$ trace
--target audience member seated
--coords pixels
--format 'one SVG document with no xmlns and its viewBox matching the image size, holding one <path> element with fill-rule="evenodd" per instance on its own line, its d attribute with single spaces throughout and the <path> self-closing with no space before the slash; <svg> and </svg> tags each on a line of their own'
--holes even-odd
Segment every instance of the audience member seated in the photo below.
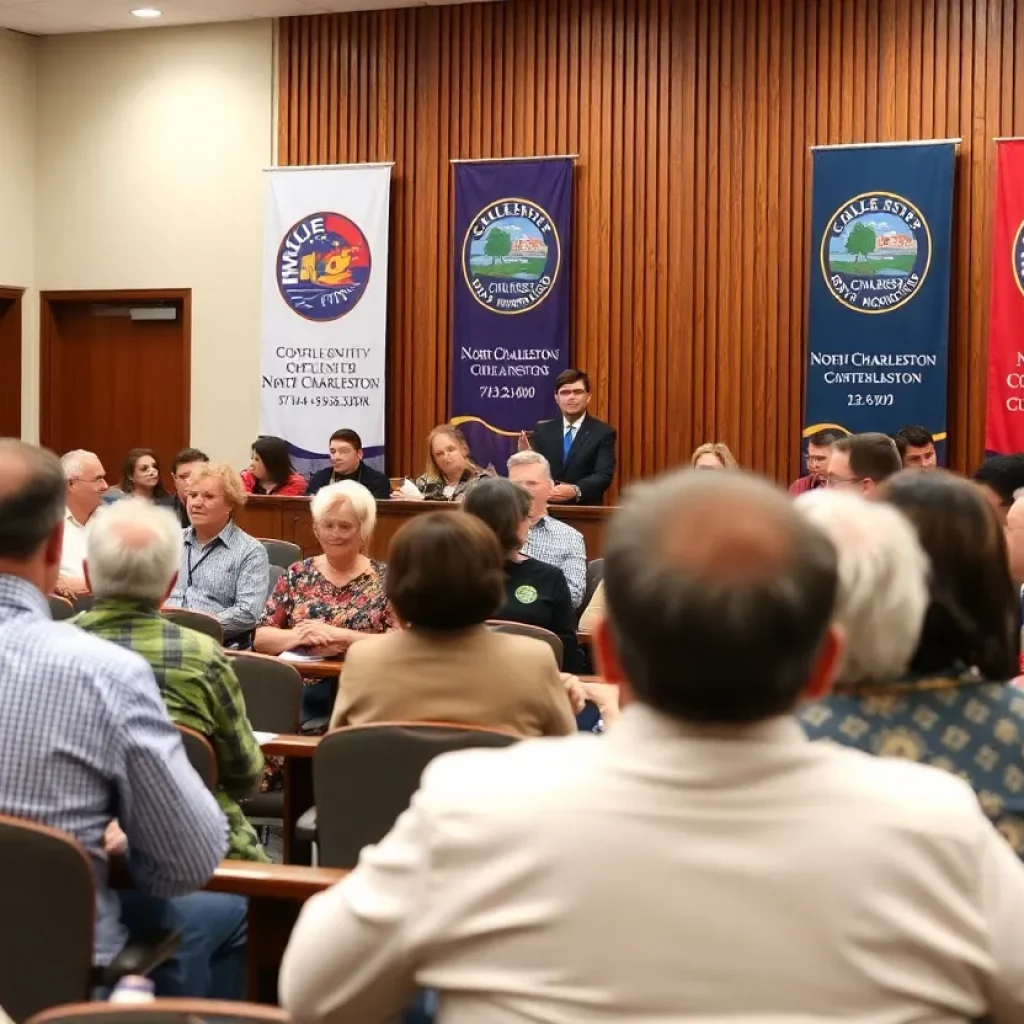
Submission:
<svg viewBox="0 0 1024 1024">
<path fill-rule="evenodd" d="M 102 503 L 104 494 L 108 487 L 104 468 L 95 453 L 76 449 L 64 455 L 61 460 L 66 486 L 63 544 L 60 559 L 60 573 L 55 590 L 65 596 L 73 597 L 89 592 L 84 574 L 84 565 L 87 528 L 92 517 Z"/>
<path fill-rule="evenodd" d="M 324 487 L 348 480 L 363 484 L 378 501 L 390 498 L 390 483 L 389 478 L 364 462 L 361 438 L 355 430 L 341 429 L 331 435 L 329 446 L 331 465 L 315 473 L 309 481 L 308 489 L 309 495 L 315 495 Z"/>
<path fill-rule="evenodd" d="M 414 984 L 437 989 L 444 1021 L 664 1022 L 961 1021 L 988 1016 L 1009 1023 L 1024 1018 L 1019 938 L 1024 906 L 1024 868 L 990 825 L 962 780 L 930 768 L 806 741 L 792 713 L 801 696 L 824 693 L 842 649 L 841 632 L 830 625 L 836 587 L 836 558 L 832 545 L 771 486 L 739 473 L 687 473 L 636 489 L 610 525 L 605 552 L 610 623 L 599 630 L 597 644 L 606 679 L 627 683 L 635 698 L 606 737 L 527 740 L 503 751 L 465 751 L 442 756 L 429 766 L 410 808 L 342 883 L 306 903 L 281 965 L 280 1002 L 298 1024 L 383 1021 L 400 1011 Z"/>
<path fill-rule="evenodd" d="M 527 491 L 504 478 L 496 477 L 479 480 L 467 493 L 463 509 L 480 519 L 492 529 L 505 554 L 505 601 L 494 618 L 524 623 L 546 629 L 558 636 L 563 646 L 563 669 L 568 672 L 582 672 L 583 658 L 576 636 L 576 617 L 565 576 L 557 568 L 521 553 L 528 537 L 533 500 Z"/>
<path fill-rule="evenodd" d="M 1002 523 L 1005 525 L 1008 513 L 1018 494 L 1024 495 L 1024 454 L 997 455 L 986 460 L 973 475 L 974 482 L 981 487 L 982 492 Z"/>
<path fill-rule="evenodd" d="M 0 752 L 0 813 L 38 822 L 67 832 L 83 846 L 94 868 L 96 899 L 94 963 L 109 965 L 131 935 L 149 930 L 153 922 L 182 929 L 183 946 L 177 961 L 155 975 L 158 995 L 241 997 L 245 973 L 245 910 L 236 899 L 200 891 L 228 849 L 223 812 L 189 764 L 180 736 L 170 720 L 150 668 L 141 657 L 70 626 L 51 622 L 46 601 L 58 574 L 64 525 L 65 475 L 53 454 L 17 441 L 0 442 Z M 117 894 L 108 885 L 108 856 L 125 845 L 125 858 L 135 889 Z M 101 477 L 96 469 L 84 472 L 97 483 Z"/>
<path fill-rule="evenodd" d="M 297 472 L 292 464 L 287 442 L 279 437 L 265 436 L 257 439 L 252 446 L 250 469 L 242 472 L 241 479 L 246 493 L 262 495 L 299 496 L 306 494 L 307 487 L 305 479 Z"/>
<path fill-rule="evenodd" d="M 1005 529 L 1008 552 L 1008 561 L 1011 577 L 1018 592 L 1024 584 L 1024 495 L 1016 499 L 1007 514 Z"/>
<path fill-rule="evenodd" d="M 888 435 L 880 433 L 864 433 L 841 438 L 833 443 L 829 458 L 827 476 L 827 486 L 845 488 L 871 497 L 880 484 L 901 470 L 902 462 L 894 442 Z"/>
<path fill-rule="evenodd" d="M 807 491 L 827 486 L 827 468 L 832 444 L 846 436 L 843 431 L 836 429 L 824 429 L 811 434 L 807 439 L 806 462 L 808 474 L 796 480 L 789 486 L 789 493 L 795 496 Z"/>
<path fill-rule="evenodd" d="M 416 480 L 416 487 L 425 501 L 462 501 L 469 487 L 479 478 L 486 473 L 471 460 L 468 446 L 461 431 L 449 425 L 439 425 L 432 430 L 428 438 L 428 458 L 425 473 Z M 409 497 L 399 490 L 391 495 L 396 498 Z"/>
<path fill-rule="evenodd" d="M 894 436 L 894 441 L 902 461 L 903 468 L 912 469 L 937 469 L 937 456 L 933 435 L 922 426 L 909 425 L 900 429 Z"/>
<path fill-rule="evenodd" d="M 167 602 L 168 606 L 196 610 L 216 616 L 223 629 L 228 644 L 246 641 L 256 624 L 266 602 L 269 580 L 269 560 L 265 547 L 238 527 L 232 520 L 233 513 L 245 504 L 246 496 L 237 472 L 228 465 L 205 463 L 197 466 L 191 473 L 188 488 L 188 511 L 192 526 L 185 530 L 178 578 Z"/>
<path fill-rule="evenodd" d="M 376 521 L 376 503 L 369 491 L 352 480 L 322 488 L 312 500 L 311 511 L 314 531 L 324 554 L 293 564 L 278 581 L 266 605 L 255 636 L 256 651 L 275 656 L 289 650 L 328 657 L 342 654 L 353 644 L 373 634 L 384 633 L 399 626 L 384 594 L 385 563 L 370 560 L 367 555 Z M 308 680 L 303 697 L 303 721 L 330 715 L 332 684 L 330 680 Z"/>
<path fill-rule="evenodd" d="M 550 646 L 538 640 L 492 632 L 484 624 L 504 603 L 504 555 L 491 529 L 472 516 L 429 513 L 405 524 L 391 543 L 385 591 L 397 616 L 406 627 L 370 643 L 358 644 L 349 652 L 330 727 L 402 720 L 440 721 L 499 728 L 526 736 L 565 735 L 575 731 L 577 724 Z"/>
<path fill-rule="evenodd" d="M 706 443 L 696 448 L 691 457 L 691 466 L 698 469 L 705 470 L 739 469 L 738 463 L 728 446 L 723 443 Z"/>
<path fill-rule="evenodd" d="M 548 504 L 554 484 L 549 464 L 544 456 L 534 450 L 515 453 L 508 461 L 508 479 L 525 489 L 533 497 L 529 519 L 530 525 L 528 539 L 522 553 L 560 569 L 566 579 L 574 607 L 579 607 L 585 595 L 587 566 L 585 542 L 581 532 L 548 515 Z"/>
<path fill-rule="evenodd" d="M 194 448 L 187 448 L 177 453 L 171 465 L 171 471 L 176 491 L 171 504 L 172 509 L 178 517 L 182 528 L 188 528 L 190 524 L 187 508 L 187 490 L 192 473 L 202 464 L 209 462 L 209 457 L 203 452 Z"/>
<path fill-rule="evenodd" d="M 173 507 L 173 499 L 166 491 L 161 483 L 159 462 L 156 454 L 151 448 L 134 448 L 127 453 L 123 462 L 120 486 L 108 489 L 104 496 L 104 503 L 111 503 L 127 496 L 135 496 L 149 500 L 159 505 Z"/>
<path fill-rule="evenodd" d="M 983 807 L 1016 850 L 1024 857 L 1024 713 L 1020 691 L 1008 684 L 1018 673 L 1017 601 L 1010 580 L 1003 532 L 976 486 L 944 471 L 916 471 L 903 473 L 882 488 L 878 494 L 912 521 L 930 563 L 930 600 L 916 649 L 904 676 L 878 682 L 842 690 L 816 706 L 801 710 L 801 721 L 812 739 L 824 738 L 874 754 L 895 756 L 944 768 L 971 782 Z M 894 597 L 880 584 L 865 602 L 886 602 L 890 614 L 877 616 L 876 631 L 889 634 L 884 642 L 897 644 L 913 631 L 907 614 L 897 612 Z"/>
<path fill-rule="evenodd" d="M 194 730 L 209 739 L 216 756 L 218 800 L 229 824 L 229 857 L 236 859 L 268 860 L 254 829 L 236 802 L 256 792 L 262 777 L 264 760 L 248 719 L 240 685 L 226 656 L 214 639 L 166 620 L 158 611 L 174 585 L 180 564 L 181 532 L 170 510 L 156 508 L 141 499 L 126 499 L 97 517 L 87 540 L 86 576 L 96 601 L 94 607 L 74 620 L 79 628 L 141 655 L 152 668 L 169 713 L 176 723 Z"/>
</svg>

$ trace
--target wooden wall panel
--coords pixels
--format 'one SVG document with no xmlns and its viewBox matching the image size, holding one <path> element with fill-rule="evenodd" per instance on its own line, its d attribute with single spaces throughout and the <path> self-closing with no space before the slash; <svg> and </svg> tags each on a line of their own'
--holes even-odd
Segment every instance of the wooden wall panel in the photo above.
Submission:
<svg viewBox="0 0 1024 1024">
<path fill-rule="evenodd" d="M 797 473 L 804 370 L 811 145 L 962 136 L 958 172 L 951 338 L 949 448 L 952 464 L 963 471 L 980 460 L 983 446 L 989 243 L 995 136 L 1024 134 L 1024 9 L 1011 0 L 511 0 L 462 6 L 413 8 L 282 20 L 280 28 L 279 160 L 282 164 L 395 161 L 392 231 L 388 436 L 391 470 L 415 470 L 423 460 L 425 434 L 446 416 L 451 335 L 452 203 L 450 159 L 577 153 L 574 241 L 572 362 L 590 371 L 596 391 L 594 412 L 619 426 L 621 478 L 629 480 L 684 461 L 694 446 L 709 439 L 728 442 L 743 463 L 784 481 Z"/>
</svg>

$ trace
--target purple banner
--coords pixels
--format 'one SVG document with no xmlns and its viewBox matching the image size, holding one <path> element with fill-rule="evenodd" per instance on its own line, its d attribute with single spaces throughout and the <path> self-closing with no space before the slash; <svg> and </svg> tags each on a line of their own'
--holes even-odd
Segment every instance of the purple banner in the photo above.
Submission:
<svg viewBox="0 0 1024 1024">
<path fill-rule="evenodd" d="M 455 276 L 451 404 L 452 422 L 463 430 L 475 461 L 504 473 L 506 460 L 516 449 L 517 435 L 556 412 L 553 400 L 555 376 L 568 365 L 570 314 L 570 249 L 573 164 L 569 158 L 464 163 L 455 165 Z"/>
</svg>

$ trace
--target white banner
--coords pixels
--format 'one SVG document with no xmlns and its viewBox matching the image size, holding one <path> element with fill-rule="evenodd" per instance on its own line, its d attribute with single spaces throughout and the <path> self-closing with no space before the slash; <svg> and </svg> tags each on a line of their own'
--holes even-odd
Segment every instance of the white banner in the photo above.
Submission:
<svg viewBox="0 0 1024 1024">
<path fill-rule="evenodd" d="M 268 182 L 263 255 L 260 433 L 286 438 L 300 472 L 311 461 L 326 460 L 330 434 L 345 427 L 360 434 L 366 456 L 381 464 L 384 444 L 385 363 L 390 165 L 352 165 L 312 169 L 274 169 L 267 172 Z"/>
</svg>

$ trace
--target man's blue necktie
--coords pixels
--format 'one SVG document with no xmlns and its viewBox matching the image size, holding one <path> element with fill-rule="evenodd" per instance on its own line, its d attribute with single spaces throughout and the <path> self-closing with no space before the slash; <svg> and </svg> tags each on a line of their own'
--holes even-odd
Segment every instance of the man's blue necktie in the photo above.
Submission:
<svg viewBox="0 0 1024 1024">
<path fill-rule="evenodd" d="M 566 431 L 563 442 L 563 463 L 567 460 L 573 441 L 576 429 L 576 426 L 570 426 Z"/>
</svg>

